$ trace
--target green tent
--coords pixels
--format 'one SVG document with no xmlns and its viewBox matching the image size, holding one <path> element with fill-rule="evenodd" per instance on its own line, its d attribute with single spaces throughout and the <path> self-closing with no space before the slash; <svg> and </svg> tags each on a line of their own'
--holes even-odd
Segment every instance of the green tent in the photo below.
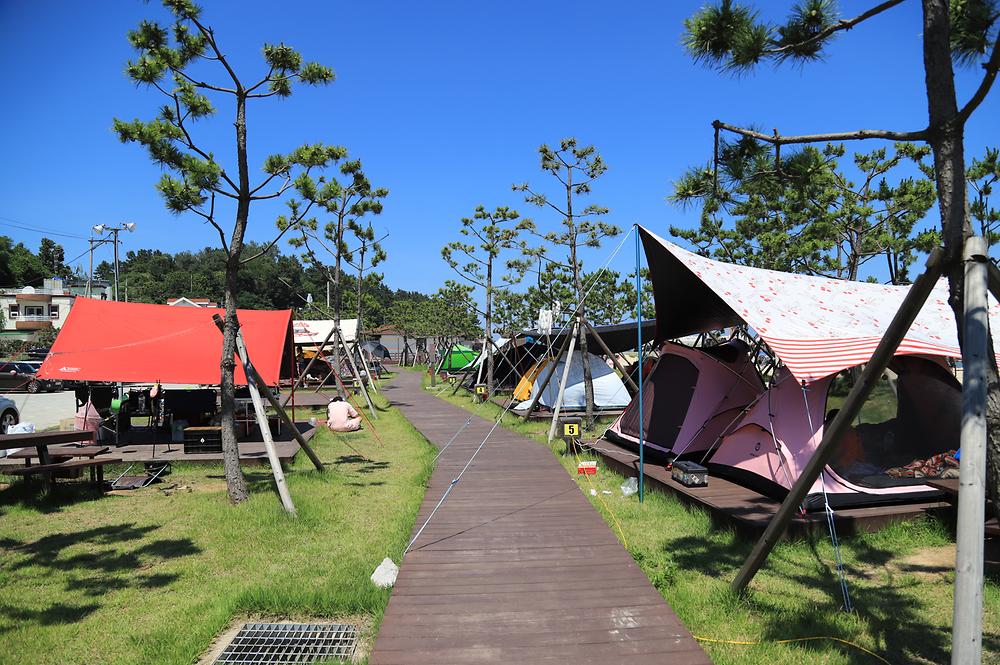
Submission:
<svg viewBox="0 0 1000 665">
<path fill-rule="evenodd" d="M 445 354 L 439 367 L 439 371 L 452 371 L 464 369 L 473 363 L 476 359 L 478 355 L 474 350 L 466 346 L 459 344 L 453 344 Z"/>
</svg>

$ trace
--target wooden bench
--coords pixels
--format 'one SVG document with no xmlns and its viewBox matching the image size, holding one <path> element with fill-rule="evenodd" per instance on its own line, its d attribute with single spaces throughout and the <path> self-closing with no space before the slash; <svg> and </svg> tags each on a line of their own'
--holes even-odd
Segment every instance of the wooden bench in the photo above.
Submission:
<svg viewBox="0 0 1000 665">
<path fill-rule="evenodd" d="M 2 472 L 9 475 L 23 476 L 40 475 L 49 475 L 52 482 L 54 482 L 54 474 L 61 470 L 80 468 L 90 468 L 91 483 L 102 487 L 104 480 L 103 467 L 108 464 L 123 462 L 121 457 L 97 457 L 89 459 L 75 459 L 53 464 L 44 464 L 7 469 Z"/>
</svg>

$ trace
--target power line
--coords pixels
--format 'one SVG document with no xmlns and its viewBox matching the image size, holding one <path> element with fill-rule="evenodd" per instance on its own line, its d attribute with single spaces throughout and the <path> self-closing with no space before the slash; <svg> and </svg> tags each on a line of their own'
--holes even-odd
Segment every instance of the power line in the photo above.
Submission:
<svg viewBox="0 0 1000 665">
<path fill-rule="evenodd" d="M 0 218 L 6 222 L 0 222 L 0 225 L 7 226 L 46 235 L 51 235 L 86 240 L 86 236 L 71 234 L 31 226 L 21 223 L 17 220 L 2 216 Z"/>
</svg>

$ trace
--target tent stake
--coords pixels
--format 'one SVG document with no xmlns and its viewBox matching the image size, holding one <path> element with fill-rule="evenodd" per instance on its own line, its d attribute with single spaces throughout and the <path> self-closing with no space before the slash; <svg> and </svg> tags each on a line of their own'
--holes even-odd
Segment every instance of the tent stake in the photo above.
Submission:
<svg viewBox="0 0 1000 665">
<path fill-rule="evenodd" d="M 550 445 L 554 437 L 561 409 L 565 391 L 569 376 L 576 339 L 580 331 L 580 322 L 582 317 L 578 317 L 574 325 L 566 358 L 562 377 L 555 405 L 547 440 Z M 588 358 L 583 358 L 582 361 L 587 362 Z M 539 393 L 543 392 L 540 388 Z M 557 364 L 557 359 L 554 364 Z"/>
<path fill-rule="evenodd" d="M 983 569 L 987 427 L 986 416 L 989 323 L 987 289 L 987 246 L 983 237 L 975 236 L 965 239 L 964 321 L 963 360 L 963 408 L 960 443 L 961 447 L 958 510 L 956 532 L 956 555 L 951 663 L 955 665 L 978 664 L 982 659 Z"/>
<path fill-rule="evenodd" d="M 756 544 L 731 585 L 732 591 L 741 595 L 765 561 L 812 486 L 835 451 L 833 443 L 838 440 L 858 413 L 884 370 L 892 359 L 897 348 L 931 292 L 943 270 L 942 249 L 936 248 L 928 258 L 925 271 L 910 288 L 860 377 L 851 390 L 837 415 L 825 430 L 821 442 Z"/>
<path fill-rule="evenodd" d="M 542 393 L 545 389 L 550 381 L 555 371 L 558 360 L 566 351 L 570 343 L 571 334 L 563 342 L 558 353 L 554 358 L 550 366 L 546 368 L 544 378 L 538 387 L 538 390 L 533 392 L 529 405 L 525 413 L 521 417 L 523 421 L 527 421 L 539 402 Z M 548 345 L 547 348 L 552 348 Z"/>
<path fill-rule="evenodd" d="M 241 329 L 237 328 L 236 341 L 237 353 L 247 379 L 248 387 L 254 407 L 257 423 L 260 429 L 281 502 L 285 511 L 294 516 L 298 516 L 291 498 L 280 462 L 275 449 L 266 414 L 256 380 L 258 376 L 249 359 Z M 222 330 L 224 324 L 222 318 L 217 314 L 212 317 L 218 327 Z"/>
</svg>

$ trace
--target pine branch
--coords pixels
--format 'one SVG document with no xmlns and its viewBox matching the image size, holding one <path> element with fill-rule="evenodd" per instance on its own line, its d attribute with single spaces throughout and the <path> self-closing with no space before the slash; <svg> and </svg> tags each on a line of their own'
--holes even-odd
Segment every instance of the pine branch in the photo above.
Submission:
<svg viewBox="0 0 1000 665">
<path fill-rule="evenodd" d="M 888 0 L 876 6 L 851 19 L 840 20 L 814 35 L 808 39 L 798 43 L 785 45 L 780 47 L 765 50 L 764 55 L 783 55 L 793 52 L 800 52 L 823 41 L 838 31 L 849 30 L 859 23 L 902 3 L 904 0 Z"/>
<path fill-rule="evenodd" d="M 990 58 L 983 66 L 986 71 L 984 77 L 976 91 L 967 103 L 959 112 L 958 117 L 959 122 L 964 124 L 971 115 L 986 97 L 990 90 L 1000 70 L 1000 35 L 999 33 L 994 43 Z"/>
<path fill-rule="evenodd" d="M 279 234 L 272 240 L 259 252 L 247 258 L 239 260 L 241 265 L 248 263 L 262 256 L 272 249 L 281 238 L 293 227 L 298 225 L 305 217 L 312 206 L 313 202 L 309 201 L 305 208 L 281 230 Z"/>
<path fill-rule="evenodd" d="M 926 141 L 930 138 L 931 132 L 928 128 L 917 131 L 903 132 L 888 130 L 872 130 L 864 129 L 851 132 L 790 136 L 783 136 L 779 134 L 770 135 L 755 131 L 731 125 L 716 120 L 711 124 L 715 128 L 758 140 L 775 146 L 784 145 L 826 142 L 836 142 L 854 140 L 879 139 L 901 141 Z"/>
</svg>

